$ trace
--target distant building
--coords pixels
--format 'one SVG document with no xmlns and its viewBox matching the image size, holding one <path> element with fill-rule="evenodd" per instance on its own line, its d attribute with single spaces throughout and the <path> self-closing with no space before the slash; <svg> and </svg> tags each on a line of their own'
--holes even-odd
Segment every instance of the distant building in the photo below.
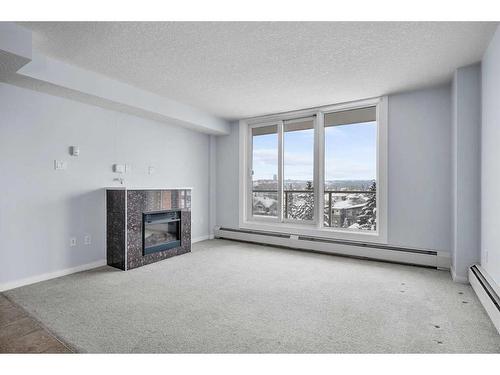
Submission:
<svg viewBox="0 0 500 375">
<path fill-rule="evenodd" d="M 367 198 L 362 195 L 358 194 L 347 194 L 349 195 L 342 196 L 340 200 L 334 201 L 332 207 L 332 227 L 338 227 L 347 228 L 356 223 L 357 219 L 363 208 L 366 204 Z"/>
</svg>

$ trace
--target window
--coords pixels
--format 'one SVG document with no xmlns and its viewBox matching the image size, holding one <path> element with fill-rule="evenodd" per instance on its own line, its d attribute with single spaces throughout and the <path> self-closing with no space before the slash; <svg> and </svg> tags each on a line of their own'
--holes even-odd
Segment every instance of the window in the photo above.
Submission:
<svg viewBox="0 0 500 375">
<path fill-rule="evenodd" d="M 283 158 L 283 196 L 284 200 L 283 207 L 283 215 L 285 220 L 313 221 L 314 217 L 314 118 L 308 118 L 304 119 L 296 119 L 284 121 Z"/>
<path fill-rule="evenodd" d="M 370 236 L 369 241 L 386 242 L 387 188 L 387 152 L 386 99 L 382 98 L 365 101 L 240 121 L 240 143 L 242 150 L 240 161 L 242 188 L 240 192 L 240 227 L 245 228 L 324 236 L 343 239 L 364 240 L 363 236 Z"/>
<path fill-rule="evenodd" d="M 252 129 L 252 205 L 252 213 L 255 216 L 270 217 L 278 217 L 278 183 L 277 179 L 278 169 L 278 129 L 277 125 L 270 125 L 268 126 L 257 127 Z"/>
<path fill-rule="evenodd" d="M 354 230 L 363 230 L 376 231 L 377 220 L 376 197 L 376 182 L 377 134 L 376 107 L 363 108 L 324 114 L 325 164 L 325 174 L 324 191 L 325 197 L 324 226 Z"/>
</svg>

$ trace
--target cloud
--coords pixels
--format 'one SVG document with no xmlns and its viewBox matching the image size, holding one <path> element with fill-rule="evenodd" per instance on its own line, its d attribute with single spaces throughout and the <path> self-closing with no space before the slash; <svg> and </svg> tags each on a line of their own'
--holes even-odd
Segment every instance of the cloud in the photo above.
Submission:
<svg viewBox="0 0 500 375">
<path fill-rule="evenodd" d="M 376 179 L 376 172 L 375 161 L 367 159 L 366 161 L 353 161 L 348 159 L 336 158 L 330 158 L 325 161 L 325 180 L 348 179 L 357 180 Z"/>
<path fill-rule="evenodd" d="M 310 153 L 301 153 L 285 152 L 284 157 L 284 163 L 288 165 L 307 166 L 313 166 L 313 156 L 312 152 Z"/>
<path fill-rule="evenodd" d="M 259 164 L 276 165 L 278 161 L 278 153 L 276 149 L 258 149 L 253 151 L 253 164 Z"/>
<path fill-rule="evenodd" d="M 270 164 L 274 165 L 277 164 L 278 158 L 278 154 L 276 149 L 258 149 L 253 151 L 253 163 Z M 307 153 L 285 152 L 284 156 L 285 163 L 289 164 L 298 165 L 312 165 L 313 161 L 313 153 Z"/>
<path fill-rule="evenodd" d="M 325 160 L 325 180 L 341 180 L 343 179 L 362 180 L 376 179 L 376 169 L 374 159 L 358 160 L 348 159 L 337 157 L 331 157 Z M 303 153 L 285 152 L 285 178 L 290 179 L 294 179 L 311 180 L 313 173 L 313 155 L 310 153 Z M 272 178 L 273 174 L 277 174 L 277 169 L 278 157 L 276 149 L 256 149 L 253 155 L 253 168 L 255 172 L 254 178 L 259 179 Z"/>
</svg>

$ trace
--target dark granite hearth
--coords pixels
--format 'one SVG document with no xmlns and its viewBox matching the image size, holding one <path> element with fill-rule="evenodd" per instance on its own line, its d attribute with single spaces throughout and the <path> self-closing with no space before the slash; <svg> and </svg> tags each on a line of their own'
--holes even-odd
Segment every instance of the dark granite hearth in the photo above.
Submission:
<svg viewBox="0 0 500 375">
<path fill-rule="evenodd" d="M 177 255 L 183 254 L 191 251 L 191 190 L 187 189 L 177 190 L 132 190 L 116 188 L 118 189 L 107 189 L 106 193 L 107 207 L 107 264 L 114 267 L 124 270 L 132 269 Z M 168 210 L 180 210 L 180 246 L 165 250 L 144 255 L 143 250 L 142 222 L 144 213 L 163 211 Z"/>
</svg>

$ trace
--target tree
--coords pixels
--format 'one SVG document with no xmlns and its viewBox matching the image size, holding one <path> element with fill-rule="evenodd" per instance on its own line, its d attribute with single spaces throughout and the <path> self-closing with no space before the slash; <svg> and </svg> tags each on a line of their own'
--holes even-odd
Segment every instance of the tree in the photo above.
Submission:
<svg viewBox="0 0 500 375">
<path fill-rule="evenodd" d="M 376 193 L 370 193 L 368 200 L 357 219 L 357 223 L 360 229 L 369 230 L 376 230 Z M 369 189 L 369 191 L 376 192 L 376 183 L 374 180 Z"/>
<path fill-rule="evenodd" d="M 307 181 L 305 189 L 312 192 L 295 193 L 291 192 L 287 193 L 287 217 L 293 219 L 312 220 L 314 216 L 314 202 L 313 185 L 311 181 Z"/>
</svg>

